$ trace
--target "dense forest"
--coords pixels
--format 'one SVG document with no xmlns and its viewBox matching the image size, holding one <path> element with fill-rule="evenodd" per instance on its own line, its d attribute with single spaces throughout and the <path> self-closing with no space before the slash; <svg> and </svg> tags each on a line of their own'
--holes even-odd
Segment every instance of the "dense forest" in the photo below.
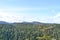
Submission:
<svg viewBox="0 0 60 40">
<path fill-rule="evenodd" d="M 0 40 L 60 40 L 60 24 L 56 24 L 42 23 L 14 23 L 10 24 L 6 23 L 8 24 L 0 24 Z"/>
</svg>

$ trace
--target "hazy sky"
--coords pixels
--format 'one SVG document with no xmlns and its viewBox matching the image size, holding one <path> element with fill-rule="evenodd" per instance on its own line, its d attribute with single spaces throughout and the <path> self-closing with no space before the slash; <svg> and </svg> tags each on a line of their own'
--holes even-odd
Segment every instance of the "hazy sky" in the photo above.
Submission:
<svg viewBox="0 0 60 40">
<path fill-rule="evenodd" d="M 36 21 L 43 22 L 48 23 L 46 22 L 51 23 L 60 23 L 60 0 L 0 0 L 0 21 L 13 22 L 20 22 L 25 21 L 29 22 Z"/>
</svg>

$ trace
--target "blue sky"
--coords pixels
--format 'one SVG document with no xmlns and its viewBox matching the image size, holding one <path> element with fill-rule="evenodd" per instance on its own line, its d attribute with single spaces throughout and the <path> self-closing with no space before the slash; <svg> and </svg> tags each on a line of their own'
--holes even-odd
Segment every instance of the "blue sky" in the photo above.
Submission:
<svg viewBox="0 0 60 40">
<path fill-rule="evenodd" d="M 14 22 L 21 22 L 25 21 L 29 22 L 36 21 L 48 23 L 60 23 L 60 0 L 0 0 L 0 21 Z"/>
</svg>

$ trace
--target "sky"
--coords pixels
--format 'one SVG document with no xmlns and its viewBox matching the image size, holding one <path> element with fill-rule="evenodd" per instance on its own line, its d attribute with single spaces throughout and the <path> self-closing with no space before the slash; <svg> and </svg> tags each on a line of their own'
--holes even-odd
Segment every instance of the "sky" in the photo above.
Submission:
<svg viewBox="0 0 60 40">
<path fill-rule="evenodd" d="M 47 23 L 60 23 L 60 0 L 0 0 L 0 21 L 13 22 L 26 22 L 24 21 L 30 22 L 35 21 Z"/>
</svg>

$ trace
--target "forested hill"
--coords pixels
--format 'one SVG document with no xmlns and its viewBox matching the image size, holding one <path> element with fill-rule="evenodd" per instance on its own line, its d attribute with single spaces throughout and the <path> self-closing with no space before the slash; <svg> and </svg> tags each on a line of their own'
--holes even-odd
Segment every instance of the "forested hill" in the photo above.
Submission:
<svg viewBox="0 0 60 40">
<path fill-rule="evenodd" d="M 28 22 L 16 23 L 17 22 L 13 23 L 1 22 L 0 23 L 0 40 L 60 40 L 60 24 L 54 24 L 48 23 L 34 22 Z"/>
</svg>

